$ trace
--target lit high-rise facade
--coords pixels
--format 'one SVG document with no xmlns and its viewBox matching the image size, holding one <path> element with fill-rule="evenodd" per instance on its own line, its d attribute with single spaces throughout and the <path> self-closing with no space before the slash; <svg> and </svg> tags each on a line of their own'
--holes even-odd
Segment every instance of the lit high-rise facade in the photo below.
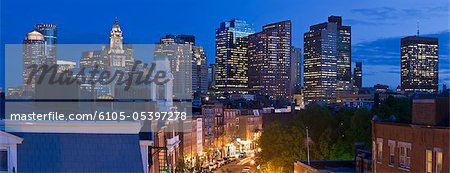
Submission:
<svg viewBox="0 0 450 173">
<path fill-rule="evenodd" d="M 36 24 L 35 26 L 35 30 L 41 33 L 44 37 L 44 47 L 45 57 L 46 64 L 56 64 L 57 58 L 57 50 L 57 26 L 54 24 Z"/>
<path fill-rule="evenodd" d="M 338 78 L 338 69 L 337 65 L 338 49 L 338 24 L 334 22 L 326 22 L 310 26 L 310 31 L 304 34 L 304 93 L 305 102 L 317 102 L 332 103 L 336 101 L 336 89 Z"/>
<path fill-rule="evenodd" d="M 193 96 L 188 94 L 198 93 L 196 95 L 202 95 L 207 93 L 208 89 L 208 70 L 207 57 L 203 47 L 201 46 L 195 45 L 195 37 L 191 35 L 167 35 L 161 39 L 159 44 L 156 45 L 155 56 L 166 56 L 170 62 L 171 71 L 174 76 L 174 88 L 175 94 L 182 94 L 183 97 L 176 96 L 179 98 L 187 98 Z M 187 91 L 182 93 L 181 91 Z"/>
<path fill-rule="evenodd" d="M 436 93 L 438 90 L 438 38 L 430 38 L 413 36 L 409 36 L 401 39 L 401 88 L 404 92 L 408 93 L 419 92 L 427 92 Z"/>
<path fill-rule="evenodd" d="M 161 38 L 159 43 L 155 47 L 154 57 L 166 57 L 170 64 L 170 70 L 173 77 L 173 83 L 174 99 L 182 99 L 191 98 L 193 93 L 192 86 L 193 78 L 192 74 L 193 60 L 193 47 L 194 43 L 191 39 L 187 40 L 175 35 L 167 35 L 163 38 Z M 181 37 L 186 37 L 185 35 Z"/>
<path fill-rule="evenodd" d="M 230 20 L 232 21 L 222 22 L 216 32 L 216 86 L 220 94 L 221 93 L 245 93 L 248 87 L 248 65 L 247 48 L 248 40 L 247 36 L 254 33 L 254 30 L 251 24 L 243 20 Z"/>
<path fill-rule="evenodd" d="M 342 25 L 342 16 L 328 16 L 328 22 L 318 24 L 310 26 L 310 31 L 304 34 L 304 71 L 305 101 L 308 102 L 318 102 L 331 103 L 336 102 L 336 98 L 341 95 L 350 94 L 353 89 L 351 66 L 351 27 L 349 26 Z"/>
<path fill-rule="evenodd" d="M 267 95 L 272 99 L 280 99 L 287 100 L 291 98 L 290 72 L 291 58 L 291 46 L 292 48 L 291 39 L 292 35 L 291 30 L 291 20 L 279 22 L 270 24 L 263 27 L 263 31 L 248 36 L 248 64 L 249 88 L 260 94 Z"/>
<path fill-rule="evenodd" d="M 332 22 L 337 24 L 337 79 L 338 81 L 336 91 L 337 97 L 347 94 L 351 93 L 353 86 L 351 78 L 352 76 L 351 69 L 352 71 L 351 64 L 351 26 L 342 25 L 342 16 L 331 16 L 328 18 L 328 22 Z"/>
</svg>

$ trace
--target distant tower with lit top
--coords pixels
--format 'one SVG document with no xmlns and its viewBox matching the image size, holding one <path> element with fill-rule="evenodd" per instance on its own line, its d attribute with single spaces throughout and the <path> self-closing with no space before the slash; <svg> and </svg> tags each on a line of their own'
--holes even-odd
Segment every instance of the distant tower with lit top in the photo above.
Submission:
<svg viewBox="0 0 450 173">
<path fill-rule="evenodd" d="M 39 67 L 44 64 L 46 64 L 45 51 L 45 44 L 44 35 L 36 30 L 34 30 L 28 33 L 27 33 L 23 41 L 23 56 L 22 63 L 23 69 L 22 73 L 23 85 L 25 91 L 35 92 L 34 91 L 35 86 L 34 81 L 27 82 L 31 79 L 29 78 L 34 78 L 34 76 L 30 76 L 31 73 L 33 69 L 28 68 L 32 65 L 36 65 Z"/>
<path fill-rule="evenodd" d="M 129 45 L 124 45 L 123 40 L 123 33 L 120 26 L 118 21 L 116 17 L 110 33 L 110 43 L 108 47 L 106 47 L 107 54 L 107 58 L 109 61 L 109 66 L 114 69 L 121 68 L 128 70 L 132 67 L 134 61 L 133 54 L 133 50 L 131 46 Z"/>
</svg>

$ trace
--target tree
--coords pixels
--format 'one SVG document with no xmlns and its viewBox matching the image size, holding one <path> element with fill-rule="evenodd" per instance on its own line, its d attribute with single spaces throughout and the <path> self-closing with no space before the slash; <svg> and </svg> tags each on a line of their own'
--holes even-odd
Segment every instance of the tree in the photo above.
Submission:
<svg viewBox="0 0 450 173">
<path fill-rule="evenodd" d="M 332 134 L 331 128 L 326 128 L 320 137 L 319 140 L 319 145 L 321 158 L 325 159 L 326 158 L 330 158 L 331 156 L 332 149 L 333 145 Z"/>
<path fill-rule="evenodd" d="M 411 99 L 407 98 L 396 98 L 390 95 L 387 99 L 382 102 L 377 110 L 373 110 L 374 114 L 378 114 L 382 119 L 387 119 L 392 115 L 396 116 L 398 122 L 404 122 L 408 123 L 411 122 L 411 109 L 412 111 L 411 104 Z"/>
<path fill-rule="evenodd" d="M 339 160 L 346 160 L 353 159 L 354 153 L 354 142 L 364 142 L 370 144 L 371 138 L 371 114 L 366 108 L 358 109 L 349 109 L 345 108 L 335 112 L 324 106 L 311 105 L 300 111 L 294 117 L 293 121 L 281 123 L 282 122 L 275 122 L 265 127 L 258 143 L 262 150 L 259 154 L 260 159 L 258 161 L 261 165 L 261 172 L 292 172 L 292 165 L 295 161 L 307 159 L 306 142 L 306 128 L 309 128 L 310 146 L 310 160 L 326 160 L 330 159 Z"/>
<path fill-rule="evenodd" d="M 284 124 L 278 122 L 274 122 L 268 126 L 263 129 L 262 135 L 258 142 L 260 147 L 261 147 L 261 151 L 258 155 L 259 158 L 258 163 L 262 163 L 261 168 L 261 172 L 292 172 L 292 163 L 299 159 L 305 158 L 306 154 L 304 153 L 306 152 L 303 141 L 304 137 L 304 133 L 297 127 Z"/>
<path fill-rule="evenodd" d="M 176 163 L 176 167 L 175 172 L 178 172 L 176 173 L 181 172 L 179 173 L 183 172 L 186 172 L 187 168 L 187 164 L 185 162 L 184 156 L 180 156 L 182 157 L 179 157 Z"/>
<path fill-rule="evenodd" d="M 371 145 L 371 117 L 372 117 L 370 113 L 367 109 L 363 108 L 355 111 L 351 119 L 351 125 L 349 131 L 346 133 L 353 138 L 353 141 L 358 142 L 363 142 L 367 145 Z"/>
</svg>

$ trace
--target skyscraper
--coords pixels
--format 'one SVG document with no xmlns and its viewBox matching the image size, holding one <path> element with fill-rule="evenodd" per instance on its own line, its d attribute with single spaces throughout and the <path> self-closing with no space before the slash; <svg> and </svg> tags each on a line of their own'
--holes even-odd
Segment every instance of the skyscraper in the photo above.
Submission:
<svg viewBox="0 0 450 173">
<path fill-rule="evenodd" d="M 189 40 L 185 40 L 175 35 L 166 35 L 165 37 L 161 38 L 159 43 L 155 47 L 154 57 L 167 57 L 170 64 L 170 70 L 173 75 L 173 86 L 174 98 L 178 99 L 182 99 L 191 98 L 193 93 L 192 86 L 193 78 L 192 74 L 193 60 L 193 45 L 194 43 Z"/>
<path fill-rule="evenodd" d="M 192 77 L 192 84 L 193 92 L 196 93 L 202 94 L 206 94 L 208 90 L 208 67 L 206 54 L 204 51 L 203 47 L 199 46 L 193 46 L 193 50 Z"/>
<path fill-rule="evenodd" d="M 247 36 L 254 33 L 252 25 L 247 22 L 243 20 L 239 20 L 235 19 L 227 22 L 222 22 L 216 32 L 216 86 L 220 93 L 245 93 L 248 87 L 248 74 L 247 76 L 248 68 L 247 45 Z"/>
<path fill-rule="evenodd" d="M 46 64 L 56 64 L 57 58 L 56 49 L 57 51 L 57 26 L 54 24 L 36 24 L 34 29 L 44 35 L 44 51 Z"/>
<path fill-rule="evenodd" d="M 267 95 L 273 99 L 282 99 L 286 100 L 291 98 L 290 72 L 291 68 L 291 46 L 292 48 L 291 39 L 291 21 L 287 20 L 263 26 L 263 31 L 248 36 L 248 74 L 249 88 L 260 94 Z"/>
<path fill-rule="evenodd" d="M 407 93 L 420 92 L 429 92 L 436 93 L 438 90 L 438 38 L 430 38 L 414 36 L 410 36 L 401 39 L 401 89 Z"/>
<path fill-rule="evenodd" d="M 361 89 L 362 87 L 362 62 L 356 62 L 355 65 L 353 76 L 354 83 L 354 87 L 358 88 L 356 89 Z"/>
<path fill-rule="evenodd" d="M 342 25 L 342 16 L 331 16 L 328 18 L 328 22 L 337 23 L 337 78 L 338 82 L 336 88 L 336 93 L 338 98 L 342 95 L 350 94 L 352 92 L 353 84 L 351 80 L 352 73 L 351 72 L 351 26 L 346 26 Z"/>
<path fill-rule="evenodd" d="M 297 48 L 292 46 L 291 51 L 291 66 L 290 64 L 291 70 L 291 74 L 290 78 L 291 82 L 291 92 L 294 93 L 295 91 L 300 89 L 301 85 L 301 61 L 301 48 Z"/>
<path fill-rule="evenodd" d="M 191 35 L 167 35 L 163 38 L 161 38 L 160 43 L 156 45 L 155 55 L 168 57 L 170 64 L 171 71 L 174 76 L 174 90 L 175 94 L 182 94 L 181 91 L 186 91 L 185 95 L 183 95 L 187 97 L 177 97 L 180 98 L 185 98 L 193 96 L 188 94 L 198 93 L 199 94 L 206 94 L 208 89 L 208 77 L 207 79 L 208 71 L 207 56 L 202 46 L 195 45 L 195 37 Z M 192 79 L 189 81 L 187 80 Z"/>
<path fill-rule="evenodd" d="M 337 72 L 338 81 L 346 83 L 351 83 L 351 26 L 346 26 L 342 25 L 342 17 L 340 16 L 331 16 L 328 18 L 328 22 L 335 23 L 337 24 L 337 64 L 338 74 Z"/>
<path fill-rule="evenodd" d="M 216 86 L 216 64 L 210 64 L 208 67 L 208 87 L 210 90 L 214 90 L 216 88 L 215 84 Z"/>
<path fill-rule="evenodd" d="M 334 22 L 326 22 L 310 26 L 310 31 L 304 34 L 304 86 L 305 102 L 317 102 L 332 103 L 336 101 L 336 86 L 338 79 L 337 75 L 338 71 L 337 65 L 338 53 L 337 49 L 338 35 L 338 24 Z"/>
<path fill-rule="evenodd" d="M 41 65 L 46 64 L 45 51 L 45 42 L 44 35 L 39 32 L 35 30 L 32 31 L 26 34 L 25 38 L 23 41 L 23 61 L 22 65 L 23 69 L 22 73 L 23 85 L 25 91 L 30 92 L 34 92 L 35 85 L 33 80 L 32 82 L 30 79 L 35 77 L 29 75 L 33 69 L 27 68 L 32 65 L 36 65 L 40 66 Z"/>
</svg>

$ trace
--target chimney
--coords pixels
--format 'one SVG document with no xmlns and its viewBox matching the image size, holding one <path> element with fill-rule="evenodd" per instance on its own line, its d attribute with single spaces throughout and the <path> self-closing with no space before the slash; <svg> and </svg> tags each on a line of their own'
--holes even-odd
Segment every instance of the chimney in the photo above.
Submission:
<svg viewBox="0 0 450 173">
<path fill-rule="evenodd" d="M 412 124 L 424 125 L 437 126 L 448 126 L 449 124 L 449 102 L 448 98 L 444 97 L 436 97 L 432 98 L 425 98 L 413 99 L 412 108 Z"/>
</svg>

